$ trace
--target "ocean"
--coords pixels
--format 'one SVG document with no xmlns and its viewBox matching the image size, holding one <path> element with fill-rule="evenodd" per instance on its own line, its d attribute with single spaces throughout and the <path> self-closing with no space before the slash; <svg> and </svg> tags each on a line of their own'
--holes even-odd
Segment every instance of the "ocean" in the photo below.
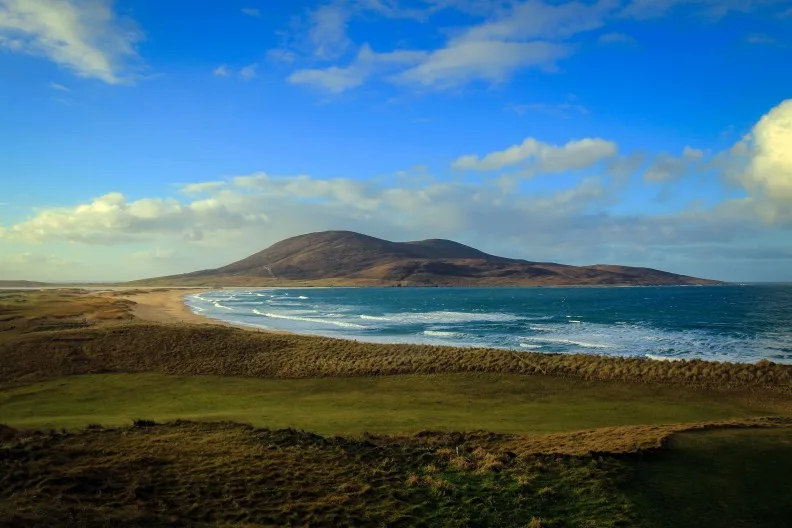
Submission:
<svg viewBox="0 0 792 528">
<path fill-rule="evenodd" d="M 624 356 L 640 356 L 661 360 L 690 359 L 748 362 L 764 359 L 781 363 L 792 363 L 792 285 L 754 284 L 715 286 L 477 288 L 320 288 L 221 290 L 186 296 L 185 302 L 196 314 L 247 326 L 371 342 L 487 347 L 550 353 L 583 353 Z"/>
</svg>

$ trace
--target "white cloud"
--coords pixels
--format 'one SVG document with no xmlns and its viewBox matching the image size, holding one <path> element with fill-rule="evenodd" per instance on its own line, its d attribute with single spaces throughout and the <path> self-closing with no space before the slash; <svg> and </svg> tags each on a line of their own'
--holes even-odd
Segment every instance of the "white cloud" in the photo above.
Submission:
<svg viewBox="0 0 792 528">
<path fill-rule="evenodd" d="M 211 193 L 219 190 L 226 185 L 226 182 L 220 181 L 211 181 L 205 182 L 187 184 L 180 187 L 181 192 L 189 196 L 194 195 Z"/>
<path fill-rule="evenodd" d="M 257 71 L 258 65 L 257 63 L 253 63 L 241 69 L 239 74 L 242 79 L 247 81 L 254 79 L 257 75 Z"/>
<path fill-rule="evenodd" d="M 163 262 L 167 262 L 178 261 L 184 259 L 173 249 L 163 249 L 158 247 L 153 249 L 134 252 L 129 256 L 133 259 L 146 262 L 156 261 Z"/>
<path fill-rule="evenodd" d="M 351 67 L 341 68 L 333 66 L 325 69 L 304 69 L 296 71 L 288 77 L 288 81 L 293 84 L 311 85 L 322 89 L 332 93 L 340 93 L 362 85 L 369 73 L 359 68 Z"/>
<path fill-rule="evenodd" d="M 390 82 L 424 89 L 455 89 L 477 81 L 496 83 L 506 81 L 518 71 L 534 68 L 549 72 L 558 71 L 560 61 L 572 55 L 580 48 L 579 35 L 602 28 L 610 22 L 625 18 L 645 19 L 664 15 L 682 4 L 692 7 L 693 12 L 714 20 L 732 12 L 746 12 L 781 0 L 628 0 L 626 4 L 623 0 L 427 0 L 408 6 L 395 0 L 333 0 L 310 12 L 307 34 L 302 39 L 312 51 L 313 59 L 335 60 L 347 53 L 354 45 L 348 34 L 348 26 L 353 20 L 372 15 L 389 18 L 408 18 L 423 22 L 428 21 L 433 14 L 445 9 L 454 9 L 476 18 L 479 22 L 465 28 L 445 27 L 440 30 L 446 35 L 445 43 L 437 48 L 412 51 L 419 59 L 385 71 L 362 67 L 355 61 L 318 68 L 314 66 L 299 68 L 288 77 L 289 82 L 318 86 L 334 94 L 359 87 L 372 78 L 383 77 Z M 624 33 L 610 32 L 601 35 L 598 40 L 600 44 L 635 43 L 634 38 Z M 296 55 L 272 49 L 270 60 L 281 62 L 296 61 Z M 301 39 L 297 38 L 289 47 L 299 47 Z M 400 40 L 397 48 L 405 48 L 405 42 Z"/>
<path fill-rule="evenodd" d="M 249 16 L 253 17 L 257 17 L 257 18 L 261 16 L 261 14 L 259 10 L 255 8 L 243 8 L 242 7 L 241 12 Z"/>
<path fill-rule="evenodd" d="M 531 168 L 541 172 L 562 172 L 586 168 L 606 159 L 614 157 L 618 152 L 618 148 L 615 143 L 598 138 L 592 139 L 573 140 L 561 146 L 556 146 L 541 142 L 533 138 L 527 138 L 520 144 L 514 145 L 504 150 L 492 152 L 480 158 L 472 154 L 459 157 L 452 164 L 452 168 L 462 170 L 493 171 L 527 162 L 532 162 Z"/>
<path fill-rule="evenodd" d="M 352 43 L 346 33 L 348 20 L 351 14 L 345 5 L 339 2 L 322 5 L 310 13 L 310 21 L 311 27 L 308 34 L 309 40 L 313 47 L 313 53 L 315 57 L 323 59 L 334 59 L 344 53 Z"/>
<path fill-rule="evenodd" d="M 762 117 L 754 127 L 749 136 L 735 146 L 732 150 L 736 157 L 747 158 L 746 167 L 739 180 L 749 193 L 760 200 L 760 214 L 770 222 L 792 220 L 792 98 L 784 101 Z"/>
<path fill-rule="evenodd" d="M 683 150 L 682 155 L 678 157 L 663 153 L 656 155 L 652 162 L 644 174 L 644 180 L 650 182 L 667 182 L 677 180 L 691 173 L 691 172 L 701 168 L 704 155 L 703 151 L 686 146 Z"/>
<path fill-rule="evenodd" d="M 600 28 L 604 23 L 604 18 L 620 4 L 617 0 L 599 0 L 592 3 L 585 3 L 578 1 L 559 3 L 548 3 L 537 0 L 530 0 L 515 3 L 512 9 L 504 11 L 494 19 L 468 30 L 454 40 L 467 41 L 504 41 L 538 39 L 557 39 L 569 37 L 582 32 Z"/>
<path fill-rule="evenodd" d="M 420 64 L 400 74 L 397 79 L 401 81 L 422 86 L 442 89 L 460 86 L 475 80 L 494 82 L 504 81 L 520 69 L 536 67 L 551 71 L 557 69 L 556 62 L 574 53 L 574 47 L 562 41 L 581 32 L 599 28 L 607 15 L 619 3 L 614 0 L 601 0 L 590 5 L 575 1 L 561 4 L 552 4 L 534 0 L 515 4 L 511 9 L 501 11 L 498 15 L 451 38 L 443 48 L 434 51 Z"/>
<path fill-rule="evenodd" d="M 140 61 L 135 46 L 142 38 L 142 34 L 131 20 L 119 18 L 112 10 L 110 0 L 0 0 L 0 45 L 13 51 L 45 56 L 57 64 L 65 67 L 82 77 L 96 78 L 111 84 L 118 84 L 133 79 L 126 71 L 130 63 Z"/>
<path fill-rule="evenodd" d="M 260 222 L 262 217 L 232 211 L 237 204 L 236 197 L 224 197 L 222 193 L 212 198 L 193 201 L 185 205 L 172 198 L 147 198 L 128 203 L 122 194 L 115 192 L 96 198 L 90 202 L 73 207 L 52 208 L 41 210 L 31 218 L 5 229 L 0 229 L 0 238 L 31 242 L 58 240 L 110 245 L 130 242 L 152 234 L 163 234 L 180 235 L 187 239 L 201 239 L 205 232 L 215 232 L 239 226 L 241 222 Z"/>
<path fill-rule="evenodd" d="M 267 59 L 272 62 L 283 63 L 289 64 L 294 62 L 297 58 L 297 54 L 290 50 L 278 48 L 268 50 L 267 55 Z"/>
<path fill-rule="evenodd" d="M 70 89 L 58 83 L 52 82 L 48 85 L 53 89 L 59 91 L 64 91 L 69 93 Z"/>
<path fill-rule="evenodd" d="M 622 15 L 638 19 L 646 19 L 664 16 L 676 8 L 691 5 L 698 15 L 717 20 L 733 12 L 747 13 L 759 8 L 776 3 L 779 0 L 631 0 L 623 10 Z"/>
<path fill-rule="evenodd" d="M 386 238 L 404 240 L 437 237 L 456 239 L 494 253 L 537 260 L 551 260 L 573 263 L 612 262 L 656 265 L 670 255 L 684 255 L 690 248 L 703 244 L 727 246 L 743 241 L 751 242 L 768 231 L 755 220 L 754 204 L 750 199 L 733 201 L 711 209 L 702 208 L 661 216 L 612 214 L 606 208 L 617 200 L 618 187 L 601 177 L 586 178 L 564 189 L 539 195 L 514 192 L 487 182 L 452 183 L 430 176 L 389 186 L 381 182 L 346 179 L 319 179 L 306 176 L 275 177 L 260 173 L 230 179 L 226 186 L 208 192 L 205 197 L 180 204 L 168 198 L 151 198 L 129 203 L 116 192 L 75 207 L 41 210 L 29 219 L 0 232 L 4 243 L 75 241 L 90 244 L 147 243 L 161 249 L 135 254 L 136 266 L 114 269 L 112 278 L 133 277 L 190 271 L 228 263 L 292 235 L 328 229 L 350 229 Z M 179 255 L 191 255 L 188 268 L 174 261 Z M 637 247 L 644 248 L 643 262 L 631 251 Z M 75 267 L 70 276 L 86 275 Z M 214 251 L 199 250 L 210 246 Z"/>
<path fill-rule="evenodd" d="M 212 71 L 213 75 L 222 77 L 226 77 L 230 74 L 229 69 L 227 65 L 224 64 L 219 66 Z"/>
<path fill-rule="evenodd" d="M 527 42 L 484 41 L 462 41 L 453 43 L 442 49 L 433 52 L 420 64 L 397 75 L 394 79 L 401 82 L 442 89 L 460 86 L 474 80 L 483 80 L 493 82 L 503 81 L 510 77 L 516 70 L 531 67 L 541 67 L 553 70 L 557 61 L 571 54 L 572 50 L 568 45 L 539 41 Z"/>
<path fill-rule="evenodd" d="M 306 69 L 298 70 L 289 76 L 288 81 L 293 84 L 302 84 L 315 86 L 331 93 L 340 93 L 361 85 L 372 75 L 388 71 L 403 65 L 417 62 L 425 56 L 422 52 L 403 51 L 399 50 L 387 53 L 375 53 L 368 44 L 363 44 L 352 63 L 346 67 L 332 67 L 321 69 Z"/>
</svg>

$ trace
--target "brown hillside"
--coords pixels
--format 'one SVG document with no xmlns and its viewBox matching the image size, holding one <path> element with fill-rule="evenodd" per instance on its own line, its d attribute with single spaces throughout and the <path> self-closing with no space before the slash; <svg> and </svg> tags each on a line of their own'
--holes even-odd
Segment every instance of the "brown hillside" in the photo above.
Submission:
<svg viewBox="0 0 792 528">
<path fill-rule="evenodd" d="M 239 261 L 219 268 L 136 282 L 140 284 L 241 285 L 307 284 L 360 285 L 481 285 L 643 285 L 714 284 L 718 282 L 644 268 L 601 265 L 582 267 L 505 258 L 488 254 L 471 247 L 450 240 L 434 239 L 410 242 L 393 242 L 349 231 L 328 231 L 292 237 Z"/>
</svg>

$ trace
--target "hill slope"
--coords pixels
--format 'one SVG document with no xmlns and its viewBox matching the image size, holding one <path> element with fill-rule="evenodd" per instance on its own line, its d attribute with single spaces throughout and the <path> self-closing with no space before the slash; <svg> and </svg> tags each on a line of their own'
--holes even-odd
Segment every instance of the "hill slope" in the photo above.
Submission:
<svg viewBox="0 0 792 528">
<path fill-rule="evenodd" d="M 688 285 L 718 284 L 718 282 L 645 268 L 607 265 L 598 265 L 581 267 L 498 257 L 450 240 L 434 239 L 410 242 L 393 242 L 349 231 L 329 231 L 292 237 L 241 260 L 219 268 L 133 282 L 142 285 L 286 285 L 290 284 L 341 285 L 393 285 L 418 286 L 443 285 Z"/>
</svg>

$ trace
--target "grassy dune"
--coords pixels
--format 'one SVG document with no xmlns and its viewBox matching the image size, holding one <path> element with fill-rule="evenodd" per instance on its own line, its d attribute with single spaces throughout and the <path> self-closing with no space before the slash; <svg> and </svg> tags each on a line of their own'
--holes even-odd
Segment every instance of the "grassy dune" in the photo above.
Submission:
<svg viewBox="0 0 792 528">
<path fill-rule="evenodd" d="M 792 511 L 792 494 L 787 481 L 792 462 L 792 429 L 707 431 L 680 434 L 660 453 L 633 457 L 521 455 L 472 441 L 464 443 L 395 442 L 380 438 L 354 439 L 321 436 L 290 430 L 258 430 L 236 424 L 179 422 L 162 425 L 139 421 L 136 427 L 117 429 L 90 428 L 79 433 L 38 435 L 0 444 L 0 518 L 4 526 L 310 526 L 585 527 L 786 527 Z"/>
<path fill-rule="evenodd" d="M 792 367 L 768 363 L 741 365 L 697 361 L 669 362 L 573 355 L 548 355 L 481 349 L 367 344 L 305 336 L 265 334 L 218 326 L 153 324 L 134 320 L 127 300 L 73 290 L 37 292 L 0 292 L 0 422 L 12 426 L 0 429 L 0 526 L 517 526 L 544 527 L 787 526 L 792 500 L 786 480 L 792 468 Z M 235 422 L 276 429 L 255 429 Z"/>
</svg>

